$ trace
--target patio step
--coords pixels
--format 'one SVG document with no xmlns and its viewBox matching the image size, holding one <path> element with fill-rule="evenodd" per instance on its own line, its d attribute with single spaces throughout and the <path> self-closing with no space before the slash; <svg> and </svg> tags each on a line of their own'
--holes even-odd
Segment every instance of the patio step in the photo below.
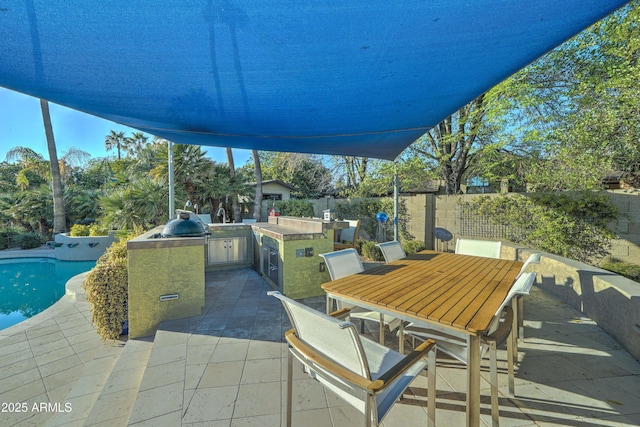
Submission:
<svg viewBox="0 0 640 427">
<path fill-rule="evenodd" d="M 83 426 L 96 426 L 100 425 L 117 426 L 126 425 L 139 389 L 141 382 L 153 345 L 153 339 L 147 338 L 127 341 L 120 357 L 114 366 L 89 412 Z"/>
<path fill-rule="evenodd" d="M 55 427 L 65 425 L 82 425 L 95 403 L 103 386 L 111 374 L 121 355 L 123 349 L 119 346 L 115 345 L 110 347 L 106 346 L 95 350 L 91 356 L 92 359 L 76 368 L 82 370 L 77 381 L 67 395 L 65 400 L 60 404 L 65 405 L 71 405 L 70 410 L 65 406 L 51 418 L 44 424 L 48 427 Z"/>
<path fill-rule="evenodd" d="M 130 400 L 132 407 L 128 421 L 128 426 L 145 425 L 152 419 L 156 422 L 162 420 L 162 425 L 180 425 L 182 416 L 183 396 L 185 386 L 187 357 L 187 343 L 189 334 L 175 331 L 159 329 L 154 338 L 148 359 L 145 363 L 144 373 L 141 378 L 140 385 L 135 394 Z"/>
</svg>

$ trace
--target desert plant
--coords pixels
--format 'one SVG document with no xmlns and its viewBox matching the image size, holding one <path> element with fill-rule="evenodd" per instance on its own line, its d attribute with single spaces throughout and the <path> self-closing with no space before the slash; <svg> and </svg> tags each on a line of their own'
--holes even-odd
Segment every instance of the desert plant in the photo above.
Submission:
<svg viewBox="0 0 640 427">
<path fill-rule="evenodd" d="M 90 235 L 90 227 L 87 225 L 79 224 L 75 224 L 71 227 L 69 235 L 73 237 L 88 236 Z"/>
<path fill-rule="evenodd" d="M 122 239 L 108 247 L 105 253 L 100 257 L 95 266 L 87 275 L 83 286 L 86 292 L 87 300 L 91 304 L 92 322 L 96 325 L 99 334 L 103 340 L 116 339 L 121 335 L 125 321 L 127 321 L 128 283 L 127 258 L 126 239 Z"/>
</svg>

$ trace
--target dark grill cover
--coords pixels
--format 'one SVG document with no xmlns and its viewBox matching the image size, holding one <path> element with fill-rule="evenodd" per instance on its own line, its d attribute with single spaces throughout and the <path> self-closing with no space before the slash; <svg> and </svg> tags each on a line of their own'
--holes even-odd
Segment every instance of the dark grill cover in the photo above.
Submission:
<svg viewBox="0 0 640 427">
<path fill-rule="evenodd" d="M 173 220 L 166 224 L 161 234 L 164 237 L 201 237 L 205 235 L 205 231 L 202 225 L 194 220 L 190 219 L 190 214 L 186 212 L 181 212 L 178 218 Z"/>
</svg>

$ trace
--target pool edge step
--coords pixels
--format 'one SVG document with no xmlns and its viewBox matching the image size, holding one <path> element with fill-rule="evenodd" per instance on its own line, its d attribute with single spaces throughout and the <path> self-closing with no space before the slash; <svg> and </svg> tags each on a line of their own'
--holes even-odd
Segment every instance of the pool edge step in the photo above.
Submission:
<svg viewBox="0 0 640 427">
<path fill-rule="evenodd" d="M 123 351 L 89 413 L 84 425 L 88 426 L 104 424 L 113 425 L 126 425 L 134 405 L 153 345 L 153 336 L 140 339 L 128 340 Z"/>
</svg>

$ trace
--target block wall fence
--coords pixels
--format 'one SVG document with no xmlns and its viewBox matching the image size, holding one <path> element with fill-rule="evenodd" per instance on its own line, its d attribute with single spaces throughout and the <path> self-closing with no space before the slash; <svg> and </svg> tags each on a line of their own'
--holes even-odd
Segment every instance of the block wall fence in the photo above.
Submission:
<svg viewBox="0 0 640 427">
<path fill-rule="evenodd" d="M 472 200 L 481 195 L 475 194 L 467 194 L 451 196 L 426 194 L 413 195 L 400 197 L 401 202 L 405 204 L 408 214 L 408 230 L 415 239 L 424 241 L 428 249 L 453 250 L 455 245 L 455 238 L 464 237 L 460 232 L 459 221 L 457 217 L 456 206 L 459 201 L 463 202 Z M 640 190 L 609 190 L 605 192 L 610 198 L 618 210 L 618 219 L 610 225 L 611 229 L 617 237 L 612 242 L 610 256 L 618 260 L 635 263 L 640 263 Z M 336 199 L 329 198 L 307 200 L 314 205 L 314 213 L 316 217 L 322 217 L 324 209 L 335 209 Z M 454 236 L 450 242 L 443 242 L 436 239 L 433 231 L 435 227 L 446 229 Z M 265 213 L 271 202 L 265 202 L 262 207 Z M 497 197 L 497 193 L 482 195 L 484 196 Z M 344 203 L 347 199 L 338 199 L 337 202 Z M 266 214 L 262 219 L 266 222 Z M 392 212 L 387 213 L 392 217 Z"/>
</svg>

